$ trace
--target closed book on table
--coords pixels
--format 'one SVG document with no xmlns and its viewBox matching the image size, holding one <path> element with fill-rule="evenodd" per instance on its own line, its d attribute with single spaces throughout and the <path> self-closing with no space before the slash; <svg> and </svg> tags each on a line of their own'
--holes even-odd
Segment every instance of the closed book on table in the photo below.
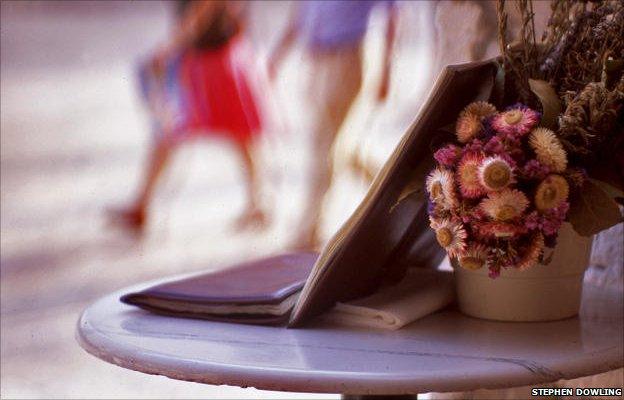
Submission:
<svg viewBox="0 0 624 400">
<path fill-rule="evenodd" d="M 156 313 L 174 316 L 207 319 L 219 321 L 261 324 L 273 324 L 284 322 L 288 317 L 318 255 L 317 253 L 292 253 L 246 262 L 213 272 L 201 273 L 182 279 L 162 283 L 143 290 L 122 296 L 121 301 Z"/>
</svg>

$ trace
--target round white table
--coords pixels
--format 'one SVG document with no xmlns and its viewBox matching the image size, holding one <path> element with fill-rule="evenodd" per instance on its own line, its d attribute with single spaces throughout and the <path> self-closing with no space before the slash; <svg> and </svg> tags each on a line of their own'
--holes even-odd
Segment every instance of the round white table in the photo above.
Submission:
<svg viewBox="0 0 624 400">
<path fill-rule="evenodd" d="M 149 283 L 108 295 L 86 309 L 78 321 L 77 338 L 84 349 L 102 360 L 133 370 L 188 381 L 282 391 L 337 393 L 352 395 L 401 395 L 431 392 L 465 391 L 483 388 L 503 388 L 539 384 L 601 373 L 624 366 L 622 291 L 585 286 L 580 317 L 555 322 L 537 323 L 501 323 L 470 318 L 455 311 L 446 311 L 428 316 L 398 331 L 369 330 L 343 327 L 317 322 L 303 329 L 242 325 L 158 316 L 118 302 L 123 293 L 140 289 Z"/>
</svg>

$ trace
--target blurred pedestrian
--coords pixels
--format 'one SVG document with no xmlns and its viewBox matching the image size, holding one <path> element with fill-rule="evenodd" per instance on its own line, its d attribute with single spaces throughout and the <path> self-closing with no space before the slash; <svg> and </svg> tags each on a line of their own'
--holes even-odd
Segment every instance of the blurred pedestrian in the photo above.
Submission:
<svg viewBox="0 0 624 400">
<path fill-rule="evenodd" d="M 140 81 L 143 94 L 152 116 L 154 140 L 145 175 L 136 198 L 129 208 L 114 213 L 114 220 L 137 232 L 141 232 L 146 224 L 149 206 L 160 176 L 169 163 L 172 154 L 179 144 L 197 136 L 222 135 L 231 140 L 240 157 L 246 180 L 247 202 L 245 209 L 236 222 L 236 227 L 240 229 L 254 225 L 265 226 L 267 218 L 260 205 L 258 168 L 254 151 L 254 142 L 262 128 L 259 110 L 250 85 L 243 32 L 245 27 L 244 4 L 240 2 L 216 1 L 178 1 L 178 21 L 169 41 L 162 45 L 151 59 L 140 67 Z"/>
<path fill-rule="evenodd" d="M 369 18 L 374 7 L 382 4 L 386 7 L 387 25 L 382 74 L 376 96 L 379 101 L 386 100 L 390 80 L 391 54 L 395 35 L 396 19 L 396 7 L 393 0 L 353 0 L 349 1 L 329 0 L 314 0 L 297 3 L 289 24 L 270 59 L 269 66 L 269 78 L 274 79 L 281 63 L 298 38 L 302 40 L 312 67 L 312 78 L 309 83 L 308 96 L 312 108 L 313 130 L 313 148 L 310 183 L 310 191 L 294 247 L 303 249 L 316 248 L 320 245 L 319 231 L 321 214 L 325 195 L 331 185 L 333 170 L 333 161 L 331 157 L 331 150 L 340 129 L 349 111 L 361 88 L 363 72 L 362 45 L 368 26 Z"/>
</svg>

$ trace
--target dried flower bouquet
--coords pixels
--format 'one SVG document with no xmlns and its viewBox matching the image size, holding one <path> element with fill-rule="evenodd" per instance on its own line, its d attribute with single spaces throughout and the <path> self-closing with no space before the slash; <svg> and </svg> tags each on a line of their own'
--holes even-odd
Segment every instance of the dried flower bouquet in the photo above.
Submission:
<svg viewBox="0 0 624 400">
<path fill-rule="evenodd" d="M 504 41 L 506 20 L 504 1 L 499 1 L 499 33 L 502 53 L 497 105 L 508 104 L 500 110 L 490 103 L 478 102 L 467 105 L 457 118 L 454 141 L 434 152 L 437 167 L 427 176 L 426 187 L 430 201 L 430 223 L 439 243 L 461 267 L 472 270 L 488 267 L 490 277 L 497 277 L 504 268 L 527 269 L 538 263 L 549 263 L 546 249 L 555 247 L 558 232 L 564 221 L 569 221 L 580 235 L 590 236 L 623 220 L 617 201 L 622 204 L 624 185 L 624 4 L 619 1 L 588 2 L 554 0 L 548 29 L 541 43 L 535 41 L 531 1 L 521 1 L 515 2 L 523 18 L 520 42 L 509 45 Z"/>
</svg>

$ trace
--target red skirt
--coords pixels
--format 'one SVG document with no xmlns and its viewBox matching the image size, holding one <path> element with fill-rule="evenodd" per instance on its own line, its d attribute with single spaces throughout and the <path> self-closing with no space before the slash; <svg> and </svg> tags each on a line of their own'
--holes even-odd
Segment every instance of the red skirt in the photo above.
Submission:
<svg viewBox="0 0 624 400">
<path fill-rule="evenodd" d="M 250 84 L 247 69 L 249 64 L 245 58 L 244 45 L 240 38 L 235 37 L 224 46 L 215 50 L 189 50 L 183 57 L 180 73 L 181 81 L 185 94 L 185 130 L 190 133 L 204 135 L 211 135 L 215 134 L 224 135 L 240 143 L 246 143 L 261 131 L 261 122 L 259 110 Z"/>
</svg>

